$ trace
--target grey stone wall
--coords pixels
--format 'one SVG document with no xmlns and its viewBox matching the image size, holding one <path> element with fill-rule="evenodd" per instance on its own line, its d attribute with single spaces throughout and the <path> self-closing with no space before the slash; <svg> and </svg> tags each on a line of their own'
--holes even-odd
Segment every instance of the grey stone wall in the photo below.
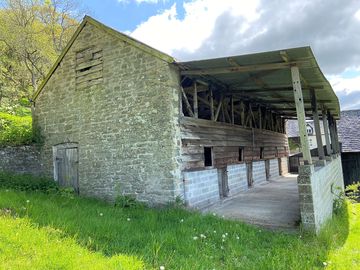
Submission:
<svg viewBox="0 0 360 270">
<path fill-rule="evenodd" d="M 279 163 L 278 159 L 272 159 L 268 162 L 270 162 L 270 169 L 269 167 L 270 178 L 275 178 L 279 177 L 280 173 L 279 175 Z"/>
<path fill-rule="evenodd" d="M 334 155 L 327 161 L 325 166 L 304 165 L 300 166 L 300 170 L 298 178 L 299 193 L 300 199 L 300 206 L 302 222 L 305 228 L 318 232 L 327 220 L 332 217 L 334 200 L 339 192 L 344 190 L 342 168 L 340 155 Z"/>
<path fill-rule="evenodd" d="M 39 160 L 40 154 L 40 150 L 38 146 L 34 145 L 28 145 L 24 146 L 16 146 L 0 147 L 0 171 L 6 171 L 16 173 L 28 173 L 36 175 L 41 175 L 43 172 L 43 167 Z"/>
<path fill-rule="evenodd" d="M 208 169 L 204 170 L 189 172 L 183 172 L 184 182 L 184 196 L 185 202 L 188 206 L 197 208 L 201 208 L 212 204 L 220 200 L 218 178 L 218 169 Z"/>
<path fill-rule="evenodd" d="M 90 24 L 86 24 L 35 102 L 34 113 L 34 122 L 44 139 L 44 144 L 41 151 L 41 160 L 44 164 L 44 170 L 49 175 L 53 174 L 53 160 L 52 146 L 63 142 L 76 142 L 79 147 L 79 182 L 80 194 L 112 200 L 119 194 L 135 194 L 138 200 L 154 203 L 164 203 L 174 200 L 180 189 L 180 167 L 178 159 L 180 151 L 179 110 L 179 73 L 172 65 L 140 50 Z M 102 50 L 102 78 L 98 83 L 80 88 L 76 87 L 76 53 L 93 46 Z"/>
<path fill-rule="evenodd" d="M 232 196 L 237 194 L 240 192 L 245 191 L 248 189 L 247 176 L 247 172 L 246 165 L 247 164 L 243 163 L 242 164 L 228 165 L 227 168 L 228 183 L 229 189 L 229 195 Z"/>
<path fill-rule="evenodd" d="M 257 185 L 266 182 L 266 176 L 265 165 L 265 161 L 254 161 L 253 164 L 253 177 L 254 185 Z"/>
</svg>

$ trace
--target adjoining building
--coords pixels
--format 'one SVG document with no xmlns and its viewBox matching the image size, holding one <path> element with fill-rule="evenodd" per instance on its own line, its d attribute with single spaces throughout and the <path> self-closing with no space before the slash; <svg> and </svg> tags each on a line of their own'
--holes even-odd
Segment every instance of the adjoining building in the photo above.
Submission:
<svg viewBox="0 0 360 270">
<path fill-rule="evenodd" d="M 83 21 L 35 95 L 33 105 L 34 127 L 43 139 L 41 158 L 45 173 L 53 176 L 61 185 L 71 186 L 81 194 L 112 200 L 118 195 L 130 194 L 143 201 L 154 204 L 165 203 L 181 198 L 191 207 L 205 207 L 226 197 L 232 196 L 287 172 L 288 141 L 285 131 L 285 119 L 298 119 L 304 163 L 301 167 L 298 182 L 302 222 L 306 228 L 318 230 L 326 219 L 331 218 L 334 195 L 331 189 L 335 186 L 342 188 L 342 174 L 335 120 L 341 116 L 338 99 L 319 67 L 310 47 L 305 47 L 205 60 L 179 62 L 169 56 L 112 29 L 89 17 L 85 17 Z M 310 153 L 305 117 L 313 117 L 317 130 L 320 116 L 329 127 L 329 133 L 325 134 L 326 143 L 330 137 L 334 143 L 326 156 L 320 149 L 318 161 L 314 163 Z"/>
<path fill-rule="evenodd" d="M 341 118 L 338 122 L 338 126 L 339 140 L 341 144 L 341 152 L 342 164 L 344 175 L 344 182 L 346 186 L 353 183 L 360 182 L 360 110 L 349 110 L 347 111 L 341 111 Z"/>
</svg>

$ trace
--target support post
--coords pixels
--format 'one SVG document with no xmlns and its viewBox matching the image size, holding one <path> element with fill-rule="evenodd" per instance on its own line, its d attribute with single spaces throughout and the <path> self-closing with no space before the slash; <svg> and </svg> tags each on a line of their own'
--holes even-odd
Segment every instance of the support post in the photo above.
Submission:
<svg viewBox="0 0 360 270">
<path fill-rule="evenodd" d="M 215 118 L 214 115 L 214 105 L 213 92 L 211 88 L 210 90 L 210 109 L 211 115 L 211 119 L 213 122 Z"/>
<path fill-rule="evenodd" d="M 231 122 L 234 126 L 235 121 L 234 112 L 234 99 L 232 95 L 231 97 L 231 101 L 230 99 L 231 105 Z"/>
<path fill-rule="evenodd" d="M 300 138 L 302 151 L 303 154 L 304 164 L 312 164 L 312 160 L 309 145 L 307 132 L 306 128 L 305 113 L 303 98 L 300 78 L 299 69 L 296 65 L 291 67 L 291 72 L 293 87 L 294 96 L 296 108 L 298 122 Z"/>
<path fill-rule="evenodd" d="M 191 117 L 194 117 L 194 114 L 191 108 L 191 106 L 189 102 L 185 92 L 183 88 L 184 87 L 180 87 L 182 95 L 183 100 L 185 103 L 187 111 Z"/>
<path fill-rule="evenodd" d="M 193 100 L 194 116 L 196 118 L 198 118 L 198 95 L 197 88 L 197 84 L 195 81 L 194 86 Z"/>
<path fill-rule="evenodd" d="M 241 101 L 240 106 L 240 111 L 241 121 L 241 125 L 244 126 L 245 122 L 245 110 L 243 101 Z"/>
<path fill-rule="evenodd" d="M 327 156 L 330 156 L 332 152 L 331 147 L 329 133 L 329 127 L 328 122 L 326 109 L 323 106 L 322 111 L 322 116 L 324 132 L 325 140 L 326 144 Z"/>
<path fill-rule="evenodd" d="M 318 106 L 316 97 L 314 89 L 311 89 L 311 101 L 313 118 L 314 122 L 315 130 L 317 145 L 319 160 L 324 160 L 325 158 L 324 150 L 322 140 L 322 136 L 321 132 L 320 125 L 318 110 Z"/>
<path fill-rule="evenodd" d="M 259 125 L 259 129 L 262 129 L 262 110 L 260 104 L 258 107 L 258 113 Z"/>
<path fill-rule="evenodd" d="M 330 112 L 328 112 L 328 116 L 329 126 L 331 140 L 332 150 L 333 150 L 332 153 L 335 154 L 338 152 L 338 145 L 336 140 L 335 129 L 334 120 L 332 116 L 331 117 Z"/>
</svg>

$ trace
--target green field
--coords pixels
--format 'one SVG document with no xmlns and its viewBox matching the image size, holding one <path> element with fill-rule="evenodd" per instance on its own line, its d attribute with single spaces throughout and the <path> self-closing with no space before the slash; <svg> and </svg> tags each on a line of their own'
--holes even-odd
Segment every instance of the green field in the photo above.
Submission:
<svg viewBox="0 0 360 270">
<path fill-rule="evenodd" d="M 18 191 L 0 189 L 0 269 L 158 269 L 162 266 L 166 269 L 322 269 L 326 267 L 330 269 L 359 269 L 360 261 L 360 204 L 348 204 L 347 209 L 333 218 L 318 237 L 302 233 L 290 234 L 268 231 L 238 222 L 225 220 L 212 215 L 203 215 L 172 206 L 156 209 L 141 207 L 121 208 L 96 200 L 72 196 L 67 194 Z"/>
</svg>

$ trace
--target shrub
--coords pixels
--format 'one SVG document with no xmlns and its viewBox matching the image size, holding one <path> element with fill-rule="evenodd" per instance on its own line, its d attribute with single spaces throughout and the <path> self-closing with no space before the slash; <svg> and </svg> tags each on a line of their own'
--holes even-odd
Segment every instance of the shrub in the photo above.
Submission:
<svg viewBox="0 0 360 270">
<path fill-rule="evenodd" d="M 360 202 L 360 182 L 358 182 L 347 186 L 345 190 L 345 193 L 348 198 L 352 201 L 356 202 Z"/>
<path fill-rule="evenodd" d="M 32 132 L 32 120 L 31 116 L 17 116 L 6 113 L 0 112 L 0 146 L 15 145 L 21 145 L 28 144 L 32 143 L 33 139 Z"/>
<path fill-rule="evenodd" d="M 59 190 L 58 184 L 53 180 L 46 177 L 35 176 L 28 174 L 15 174 L 4 172 L 0 172 L 0 188 L 17 190 L 24 191 L 39 191 L 48 193 L 53 192 L 58 192 Z"/>
<path fill-rule="evenodd" d="M 116 207 L 127 208 L 144 208 L 145 206 L 145 204 L 136 200 L 135 196 L 129 195 L 120 195 L 116 197 L 115 201 L 115 205 Z"/>
</svg>

